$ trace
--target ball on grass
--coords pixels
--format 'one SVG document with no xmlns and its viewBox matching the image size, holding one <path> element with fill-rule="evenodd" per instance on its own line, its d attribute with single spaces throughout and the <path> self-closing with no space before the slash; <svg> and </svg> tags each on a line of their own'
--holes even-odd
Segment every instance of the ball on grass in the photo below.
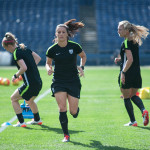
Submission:
<svg viewBox="0 0 150 150">
<path fill-rule="evenodd" d="M 0 77 L 0 85 L 2 85 L 3 79 L 4 78 Z"/>
<path fill-rule="evenodd" d="M 4 78 L 2 82 L 2 85 L 9 86 L 10 84 L 10 80 L 8 78 Z"/>
</svg>

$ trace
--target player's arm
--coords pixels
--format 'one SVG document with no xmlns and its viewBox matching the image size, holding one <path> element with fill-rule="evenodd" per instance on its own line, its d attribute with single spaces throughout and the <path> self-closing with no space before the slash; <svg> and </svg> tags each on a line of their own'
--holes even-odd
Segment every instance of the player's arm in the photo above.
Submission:
<svg viewBox="0 0 150 150">
<path fill-rule="evenodd" d="M 121 80 L 124 85 L 125 83 L 125 74 L 128 69 L 129 69 L 133 62 L 133 58 L 132 54 L 130 50 L 125 50 L 126 55 L 127 59 L 125 66 L 122 71 L 121 74 Z"/>
<path fill-rule="evenodd" d="M 133 58 L 132 54 L 130 50 L 125 50 L 126 55 L 127 59 L 125 66 L 123 69 L 123 72 L 125 72 L 129 69 L 133 62 Z"/>
<path fill-rule="evenodd" d="M 79 53 L 80 58 L 81 56 L 80 66 L 85 66 L 86 60 L 86 55 L 84 51 L 80 52 L 82 53 Z"/>
<path fill-rule="evenodd" d="M 33 57 L 37 65 L 41 60 L 41 58 L 37 53 L 33 52 L 32 52 Z"/>
<path fill-rule="evenodd" d="M 54 60 L 50 59 L 52 58 L 46 57 L 46 66 L 45 66 L 49 76 L 50 75 L 54 72 L 52 69 L 52 61 Z"/>
<path fill-rule="evenodd" d="M 17 78 L 27 70 L 27 67 L 23 59 L 21 59 L 17 61 L 17 65 L 18 64 L 20 68 L 16 74 L 12 77 L 12 81 L 13 81 Z"/>
<path fill-rule="evenodd" d="M 80 67 L 78 67 L 78 70 L 80 71 L 79 74 L 81 78 L 83 76 L 84 78 L 84 68 L 86 61 L 86 55 L 84 51 L 83 50 L 80 54 L 79 52 L 79 56 L 81 57 L 80 63 Z"/>
</svg>

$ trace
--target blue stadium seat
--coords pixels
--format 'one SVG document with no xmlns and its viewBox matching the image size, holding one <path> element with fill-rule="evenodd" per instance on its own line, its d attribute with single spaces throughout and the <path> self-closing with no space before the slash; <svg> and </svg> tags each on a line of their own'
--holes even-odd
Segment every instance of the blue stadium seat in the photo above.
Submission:
<svg viewBox="0 0 150 150">
<path fill-rule="evenodd" d="M 1 30 L 0 38 L 2 39 L 5 33 L 9 31 L 16 35 L 16 36 L 19 40 L 19 43 L 24 43 L 29 47 L 34 50 L 42 57 L 43 57 L 41 64 L 45 64 L 45 54 L 48 47 L 53 44 L 52 42 L 54 38 L 55 34 L 55 29 L 58 24 L 63 23 L 68 20 L 74 18 L 79 19 L 79 0 L 65 0 L 67 1 L 62 0 L 58 0 L 57 2 L 54 0 L 18 0 L 12 0 L 14 1 L 6 0 L 0 0 L 1 5 L 0 6 L 0 19 L 1 17 L 0 26 L 0 32 Z M 75 39 L 76 42 L 78 42 L 79 38 L 78 39 L 78 35 Z M 3 49 L 0 45 L 0 49 L 3 50 Z"/>
<path fill-rule="evenodd" d="M 148 28 L 150 28 L 149 20 L 150 6 L 150 1 L 148 0 L 128 0 L 124 1 L 118 0 L 113 1 L 111 0 L 96 0 L 95 6 L 96 10 L 97 27 L 98 35 L 99 53 L 101 53 L 104 51 L 109 51 L 111 56 L 118 48 L 119 48 L 123 39 L 120 39 L 117 32 L 118 22 L 123 20 L 127 20 L 131 22 L 132 23 L 142 25 Z M 150 41 L 150 39 L 148 38 L 147 38 L 141 48 L 142 53 L 149 50 L 150 51 L 149 45 Z"/>
</svg>

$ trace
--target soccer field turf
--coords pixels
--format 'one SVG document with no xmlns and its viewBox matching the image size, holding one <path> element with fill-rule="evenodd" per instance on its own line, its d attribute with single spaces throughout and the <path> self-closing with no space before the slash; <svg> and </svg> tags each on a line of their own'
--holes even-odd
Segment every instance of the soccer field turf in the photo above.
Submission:
<svg viewBox="0 0 150 150">
<path fill-rule="evenodd" d="M 150 123 L 147 127 L 143 126 L 142 114 L 138 108 L 134 105 L 135 116 L 138 123 L 138 127 L 124 127 L 123 125 L 129 122 L 129 118 L 125 109 L 123 100 L 120 97 L 121 93 L 120 93 L 117 81 L 118 79 L 119 67 L 85 67 L 85 78 L 81 78 L 82 85 L 81 98 L 79 103 L 80 111 L 78 118 L 74 119 L 68 112 L 69 127 L 71 142 L 67 143 L 62 143 L 63 135 L 60 125 L 58 117 L 58 108 L 55 100 L 50 93 L 43 98 L 37 103 L 42 121 L 43 121 L 43 125 L 39 126 L 35 125 L 29 125 L 25 128 L 16 128 L 9 126 L 4 130 L 0 134 L 0 150 L 40 150 L 38 149 L 47 150 L 117 150 L 146 150 L 150 149 Z M 11 103 L 10 98 L 11 95 L 18 86 L 4 86 L 0 85 L 0 125 L 5 122 L 9 121 L 11 119 L 15 116 Z M 43 87 L 39 95 L 45 93 L 50 87 L 52 77 L 53 76 L 49 77 L 44 67 L 40 67 L 40 72 L 43 82 Z M 150 87 L 150 68 L 146 67 L 142 67 L 141 70 L 143 81 L 143 87 Z M 0 67 L 0 77 L 6 77 L 11 79 L 12 75 L 18 70 L 13 67 Z M 150 99 L 145 99 L 147 100 L 143 100 L 145 106 L 148 111 L 150 111 Z M 11 123 L 13 124 L 17 123 L 17 120 Z M 29 121 L 26 118 L 25 121 Z M 23 101 L 19 102 L 22 103 Z"/>
</svg>

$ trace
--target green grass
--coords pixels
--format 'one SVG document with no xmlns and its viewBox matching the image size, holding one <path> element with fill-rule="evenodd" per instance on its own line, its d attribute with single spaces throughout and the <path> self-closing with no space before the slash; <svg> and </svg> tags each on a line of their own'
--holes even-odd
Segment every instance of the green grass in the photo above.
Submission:
<svg viewBox="0 0 150 150">
<path fill-rule="evenodd" d="M 79 103 L 80 107 L 80 112 L 79 117 L 75 119 L 68 113 L 69 125 L 69 129 L 71 138 L 71 142 L 67 143 L 62 143 L 63 136 L 58 117 L 58 108 L 54 98 L 49 94 L 37 103 L 41 117 L 43 121 L 43 125 L 39 126 L 29 126 L 26 128 L 15 128 L 11 126 L 7 127 L 4 131 L 0 133 L 0 150 L 29 150 L 27 149 L 35 150 L 39 149 L 46 150 L 113 150 L 146 150 L 150 149 L 150 125 L 144 127 L 142 123 L 142 119 L 140 110 L 134 105 L 135 116 L 139 126 L 137 127 L 126 127 L 122 126 L 129 121 L 129 118 L 124 107 L 123 99 L 120 99 L 120 93 L 117 81 L 118 77 L 119 67 L 86 67 L 85 72 L 85 78 L 82 78 L 82 85 L 81 98 Z M 0 86 L 0 124 L 10 120 L 15 114 L 11 105 L 10 97 L 13 92 L 17 87 L 12 85 L 8 86 Z M 43 82 L 43 86 L 42 90 L 40 94 L 44 93 L 50 86 L 52 77 L 49 77 L 44 67 L 39 69 L 40 71 Z M 143 87 L 147 87 L 150 86 L 150 82 L 149 78 L 150 72 L 150 68 L 146 67 L 142 67 Z M 11 79 L 12 75 L 16 72 L 16 68 L 6 68 L 0 67 L 0 77 L 6 77 Z M 150 100 L 143 100 L 145 106 L 148 111 L 150 111 Z M 13 122 L 14 125 L 17 121 L 17 120 Z M 24 121 L 28 121 L 27 119 Z"/>
</svg>

